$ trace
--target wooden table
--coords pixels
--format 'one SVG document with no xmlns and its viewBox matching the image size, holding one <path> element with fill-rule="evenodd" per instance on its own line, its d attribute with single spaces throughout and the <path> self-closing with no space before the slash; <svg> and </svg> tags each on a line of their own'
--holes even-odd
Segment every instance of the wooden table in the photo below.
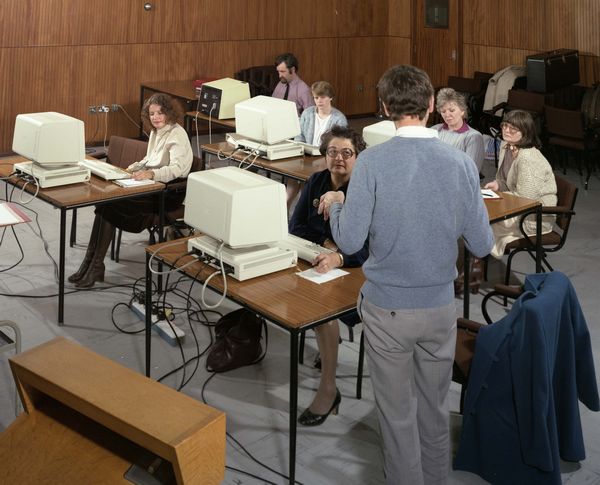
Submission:
<svg viewBox="0 0 600 485">
<path fill-rule="evenodd" d="M 201 120 L 210 124 L 212 124 L 235 131 L 236 126 L 234 118 L 228 119 L 220 119 L 215 117 L 211 117 L 199 111 L 194 110 L 186 112 L 186 116 L 190 118 L 191 121 L 197 120 Z"/>
<path fill-rule="evenodd" d="M 223 480 L 225 464 L 225 417 L 224 413 L 143 376 L 64 338 L 56 338 L 10 359 L 10 364 L 25 410 L 0 436 L 0 455 L 3 484 L 65 483 L 74 484 L 103 483 L 107 484 L 130 483 L 123 476 L 132 463 L 152 463 L 157 456 L 171 463 L 178 484 L 218 484 Z"/>
<path fill-rule="evenodd" d="M 111 202 L 122 199 L 134 198 L 154 194 L 160 197 L 160 212 L 159 217 L 161 224 L 164 219 L 163 208 L 163 193 L 165 185 L 159 182 L 147 185 L 127 188 L 121 187 L 114 183 L 92 176 L 89 182 L 72 184 L 44 189 L 40 188 L 37 197 L 60 210 L 59 276 L 58 317 L 58 324 L 62 325 L 64 321 L 65 260 L 66 234 L 66 214 L 68 210 Z M 22 187 L 26 184 L 16 175 L 10 176 L 13 172 L 13 163 L 27 161 L 22 157 L 11 157 L 0 160 L 0 177 L 8 177 L 4 181 L 18 188 Z M 25 191 L 31 194 L 36 193 L 36 186 L 30 183 L 25 186 Z"/>
<path fill-rule="evenodd" d="M 502 197 L 498 199 L 485 198 L 484 201 L 488 214 L 490 224 L 491 224 L 522 215 L 529 212 L 535 211 L 536 215 L 536 272 L 541 272 L 541 258 L 542 254 L 541 241 L 541 228 L 542 206 L 540 202 L 531 199 L 520 197 L 507 193 L 498 193 Z M 463 317 L 469 319 L 469 313 L 470 295 L 469 288 L 469 271 L 465 270 L 469 267 L 470 254 L 465 244 L 464 257 L 464 282 Z"/>
<path fill-rule="evenodd" d="M 322 171 L 326 168 L 326 164 L 325 157 L 321 156 L 305 156 L 294 157 L 271 161 L 261 157 L 256 158 L 252 165 L 262 169 L 268 172 L 280 175 L 284 177 L 304 182 L 314 173 Z M 236 149 L 230 144 L 225 142 L 201 145 L 203 163 L 206 165 L 206 154 L 219 155 L 225 157 L 229 157 L 231 161 L 237 163 L 241 162 L 246 165 L 250 165 L 254 157 L 249 161 L 245 161 L 247 154 Z"/>
<path fill-rule="evenodd" d="M 309 329 L 352 312 L 356 307 L 357 297 L 364 281 L 364 277 L 360 268 L 344 268 L 349 274 L 321 285 L 313 283 L 297 275 L 297 271 L 307 269 L 309 265 L 300 260 L 297 268 L 292 268 L 241 282 L 229 277 L 227 281 L 227 295 L 230 299 L 267 319 L 290 334 L 289 439 L 289 483 L 294 484 L 296 449 L 298 376 L 298 339 L 300 334 Z M 154 259 L 170 266 L 181 266 L 194 259 L 190 256 L 182 257 L 187 251 L 187 240 L 181 240 L 180 244 L 164 243 L 151 246 L 146 249 L 146 375 L 150 377 L 151 363 L 151 317 L 152 273 L 149 268 L 151 254 L 156 253 Z M 189 276 L 203 282 L 215 269 L 197 262 L 182 270 Z M 218 292 L 223 292 L 223 281 L 221 276 L 216 276 L 209 281 L 209 286 Z"/>
</svg>

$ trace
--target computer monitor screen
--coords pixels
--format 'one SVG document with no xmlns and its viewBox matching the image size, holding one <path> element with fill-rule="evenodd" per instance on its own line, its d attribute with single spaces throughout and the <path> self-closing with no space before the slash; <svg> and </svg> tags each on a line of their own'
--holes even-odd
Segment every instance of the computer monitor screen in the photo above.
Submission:
<svg viewBox="0 0 600 485">
<path fill-rule="evenodd" d="M 394 122 L 389 120 L 387 120 L 363 127 L 363 138 L 368 147 L 380 144 L 395 136 L 396 130 Z"/>
<path fill-rule="evenodd" d="M 260 175 L 235 167 L 225 167 L 188 174 L 184 219 L 186 223 L 203 233 L 216 239 L 235 249 L 277 242 L 287 237 L 288 231 L 286 192 L 284 185 Z"/>
<path fill-rule="evenodd" d="M 16 118 L 12 149 L 16 153 L 42 166 L 73 165 L 85 159 L 85 142 L 84 123 L 80 120 L 57 112 L 45 112 L 41 113 L 19 114 Z"/>
<path fill-rule="evenodd" d="M 265 144 L 274 144 L 294 137 L 300 134 L 300 126 L 295 103 L 290 101 L 261 95 L 235 104 L 235 113 L 236 133 L 246 138 Z"/>
<path fill-rule="evenodd" d="M 206 82 L 202 85 L 200 96 L 200 111 L 205 114 L 218 119 L 227 119 L 234 118 L 235 114 L 235 105 L 240 102 L 250 98 L 250 92 L 248 83 L 230 78 L 225 78 L 214 81 Z"/>
</svg>

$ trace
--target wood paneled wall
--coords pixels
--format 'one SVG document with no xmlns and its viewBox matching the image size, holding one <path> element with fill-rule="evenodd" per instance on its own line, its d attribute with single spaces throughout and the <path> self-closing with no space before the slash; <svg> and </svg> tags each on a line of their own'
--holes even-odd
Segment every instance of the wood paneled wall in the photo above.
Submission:
<svg viewBox="0 0 600 485">
<path fill-rule="evenodd" d="M 0 124 L 0 151 L 10 150 L 14 120 L 17 113 L 56 110 L 85 120 L 87 142 L 102 141 L 107 124 L 107 134 L 136 135 L 137 129 L 121 112 L 92 116 L 87 111 L 88 105 L 121 104 L 135 120 L 139 118 L 139 86 L 141 82 L 227 76 L 244 67 L 272 63 L 276 54 L 290 50 L 300 59 L 300 76 L 309 83 L 322 79 L 330 80 L 337 91 L 336 105 L 349 115 L 377 110 L 375 85 L 384 70 L 392 64 L 409 63 L 411 59 L 412 0 L 154 0 L 151 12 L 143 10 L 144 0 L 97 0 L 91 3 L 78 0 L 3 0 L 0 4 Z M 511 63 L 522 64 L 527 54 L 561 47 L 576 48 L 582 53 L 581 76 L 585 84 L 600 79 L 600 37 L 597 29 L 600 7 L 598 0 L 479 0 L 465 4 L 462 24 L 464 44 L 463 73 L 470 76 L 475 70 L 495 71 Z"/>
<path fill-rule="evenodd" d="M 593 0 L 483 0 L 471 2 L 465 3 L 463 22 L 464 55 L 463 74 L 469 77 L 476 70 L 494 72 L 510 64 L 524 65 L 526 56 L 534 53 L 561 48 L 579 49 L 580 54 L 580 74 L 581 84 L 588 85 L 600 80 L 600 36 L 598 28 L 598 19 L 600 19 L 600 2 Z"/>
<path fill-rule="evenodd" d="M 108 138 L 112 134 L 135 136 L 137 129 L 121 112 L 98 115 L 88 114 L 88 106 L 102 104 L 121 104 L 134 119 L 139 119 L 139 86 L 141 82 L 231 76 L 237 70 L 254 65 L 272 64 L 277 53 L 293 51 L 300 60 L 300 75 L 308 83 L 323 79 L 331 81 L 338 93 L 336 104 L 347 114 L 374 112 L 377 108 L 374 84 L 387 64 L 388 0 L 150 0 L 154 7 L 151 11 L 144 11 L 144 0 L 97 0 L 92 3 L 75 0 L 3 0 L 0 4 L 0 124 L 0 152 L 10 150 L 14 120 L 18 113 L 55 110 L 83 119 L 86 125 L 87 143 L 103 141 L 106 122 Z"/>
</svg>

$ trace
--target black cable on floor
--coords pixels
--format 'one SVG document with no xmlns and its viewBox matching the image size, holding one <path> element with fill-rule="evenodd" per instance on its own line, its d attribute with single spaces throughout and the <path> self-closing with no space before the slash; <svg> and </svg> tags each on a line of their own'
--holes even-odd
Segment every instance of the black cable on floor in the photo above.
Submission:
<svg viewBox="0 0 600 485">
<path fill-rule="evenodd" d="M 260 466 L 281 477 L 286 480 L 289 480 L 289 476 L 270 467 L 256 458 L 230 433 L 226 431 L 226 436 L 236 444 L 249 458 Z M 201 399 L 205 404 L 209 405 L 205 397 L 205 391 L 207 384 L 218 374 L 213 372 L 206 380 L 203 385 L 201 389 Z M 294 483 L 301 485 L 304 484 L 295 479 Z M 261 476 L 259 479 L 264 480 Z"/>
</svg>

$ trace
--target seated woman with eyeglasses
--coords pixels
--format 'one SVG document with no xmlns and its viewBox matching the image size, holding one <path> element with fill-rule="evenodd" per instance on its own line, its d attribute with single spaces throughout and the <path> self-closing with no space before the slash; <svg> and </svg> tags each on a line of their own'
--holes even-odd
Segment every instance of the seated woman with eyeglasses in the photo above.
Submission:
<svg viewBox="0 0 600 485">
<path fill-rule="evenodd" d="M 335 196 L 336 191 L 346 192 L 356 157 L 366 146 L 361 135 L 346 127 L 335 126 L 321 137 L 320 151 L 326 158 L 327 169 L 312 175 L 306 183 L 303 189 L 290 221 L 289 228 L 290 233 L 311 241 L 333 251 L 319 254 L 312 263 L 317 272 L 324 273 L 342 266 L 352 267 L 360 266 L 367 259 L 368 249 L 366 245 L 356 254 L 344 254 L 339 251 L 333 240 L 329 224 L 322 215 L 318 214 L 319 200 L 324 194 L 329 193 Z M 301 425 L 314 426 L 322 424 L 331 413 L 336 414 L 342 397 L 336 386 L 336 373 L 339 339 L 339 326 L 336 319 L 314 328 L 321 359 L 321 378 L 317 392 L 311 404 L 301 415 L 298 420 Z M 360 321 L 356 312 L 340 320 L 352 326 Z"/>
<path fill-rule="evenodd" d="M 506 113 L 501 124 L 503 142 L 500 148 L 500 161 L 495 180 L 487 184 L 484 188 L 511 193 L 515 195 L 540 201 L 543 206 L 555 206 L 557 201 L 557 188 L 554 174 L 552 168 L 547 160 L 538 149 L 540 142 L 537 136 L 533 118 L 529 113 L 521 110 L 516 110 Z M 491 253 L 495 258 L 501 258 L 507 245 L 512 241 L 524 237 L 519 228 L 519 218 L 512 218 L 492 225 L 495 238 L 495 243 Z M 536 225 L 535 216 L 529 216 L 524 223 L 523 227 L 528 236 L 533 236 L 536 232 Z M 552 215 L 542 217 L 542 234 L 551 232 L 554 218 Z"/>
</svg>

